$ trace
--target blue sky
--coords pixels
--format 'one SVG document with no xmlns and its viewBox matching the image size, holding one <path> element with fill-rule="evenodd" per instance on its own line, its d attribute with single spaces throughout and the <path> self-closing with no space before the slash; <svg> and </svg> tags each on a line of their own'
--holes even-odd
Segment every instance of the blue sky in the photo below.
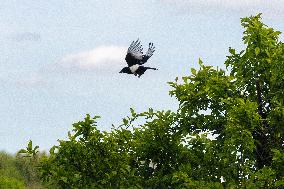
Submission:
<svg viewBox="0 0 284 189">
<path fill-rule="evenodd" d="M 133 108 L 139 112 L 144 111 L 151 107 L 156 110 L 163 109 L 176 109 L 177 101 L 168 95 L 169 88 L 167 81 L 173 81 L 176 76 L 183 76 L 189 74 L 190 67 L 198 67 L 198 57 L 206 64 L 222 67 L 230 46 L 239 49 L 243 48 L 241 40 L 243 30 L 240 25 L 240 18 L 261 12 L 264 22 L 277 30 L 284 31 L 284 0 L 278 0 L 167 0 L 108 0 L 104 1 L 88 0 L 48 0 L 1 0 L 0 15 L 0 100 L 1 104 L 0 113 L 0 149 L 13 153 L 26 146 L 28 140 L 33 140 L 42 150 L 46 150 L 53 145 L 57 144 L 57 139 L 65 139 L 68 131 L 73 123 L 82 119 L 88 113 L 92 115 L 100 115 L 99 129 L 104 130 L 110 129 L 112 124 L 118 125 L 124 116 L 129 115 L 129 107 Z M 150 41 L 156 46 L 156 51 L 147 64 L 160 69 L 157 71 L 148 71 L 139 79 L 131 75 L 119 74 L 120 69 L 126 65 L 124 58 L 128 45 L 139 36 L 145 49 Z"/>
</svg>

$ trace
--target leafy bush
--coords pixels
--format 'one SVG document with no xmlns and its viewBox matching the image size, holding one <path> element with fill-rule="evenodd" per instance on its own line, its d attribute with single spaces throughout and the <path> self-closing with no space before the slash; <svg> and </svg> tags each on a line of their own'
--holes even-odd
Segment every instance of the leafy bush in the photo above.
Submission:
<svg viewBox="0 0 284 189">
<path fill-rule="evenodd" d="M 4 176 L 0 176 L 0 188 L 3 189 L 1 188 L 6 189 L 24 189 L 25 187 L 24 182 L 15 178 L 11 177 Z"/>
<path fill-rule="evenodd" d="M 0 152 L 0 188 L 8 189 L 11 188 L 34 188 L 38 189 L 42 188 L 41 186 L 41 182 L 39 178 L 39 171 L 37 167 L 36 166 L 37 163 L 33 159 L 29 159 L 18 156 L 15 157 L 4 152 Z"/>
</svg>

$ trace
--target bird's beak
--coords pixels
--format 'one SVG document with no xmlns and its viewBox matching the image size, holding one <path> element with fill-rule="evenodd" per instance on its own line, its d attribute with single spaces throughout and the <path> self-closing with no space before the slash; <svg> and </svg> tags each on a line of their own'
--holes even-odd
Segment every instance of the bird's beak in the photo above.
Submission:
<svg viewBox="0 0 284 189">
<path fill-rule="evenodd" d="M 122 71 L 118 72 L 121 73 L 122 73 Z"/>
</svg>

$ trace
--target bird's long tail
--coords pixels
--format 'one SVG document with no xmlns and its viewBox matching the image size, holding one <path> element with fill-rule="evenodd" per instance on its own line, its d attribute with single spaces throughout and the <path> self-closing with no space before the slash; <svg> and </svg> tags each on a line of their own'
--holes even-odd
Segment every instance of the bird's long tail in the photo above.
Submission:
<svg viewBox="0 0 284 189">
<path fill-rule="evenodd" d="M 148 67 L 144 67 L 147 69 L 158 70 L 157 68 Z"/>
</svg>

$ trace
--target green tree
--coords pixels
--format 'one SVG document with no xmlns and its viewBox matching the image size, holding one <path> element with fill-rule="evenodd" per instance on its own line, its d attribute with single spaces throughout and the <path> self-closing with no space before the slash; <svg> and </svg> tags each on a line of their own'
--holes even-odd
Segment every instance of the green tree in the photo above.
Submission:
<svg viewBox="0 0 284 189">
<path fill-rule="evenodd" d="M 243 39 L 246 49 L 239 52 L 229 47 L 229 55 L 225 63 L 228 73 L 221 69 L 215 69 L 210 66 L 206 66 L 199 60 L 200 70 L 191 69 L 191 75 L 168 83 L 173 88 L 169 93 L 179 101 L 179 107 L 177 111 L 155 111 L 150 108 L 147 112 L 137 113 L 130 108 L 131 115 L 123 119 L 121 126 L 113 127 L 110 132 L 103 132 L 98 130 L 96 121 L 98 117 L 91 118 L 88 114 L 83 121 L 73 124 L 73 132 L 68 132 L 68 140 L 59 140 L 59 145 L 50 149 L 50 156 L 41 158 L 39 169 L 43 180 L 55 188 L 220 188 L 280 188 L 284 186 L 284 153 L 283 149 L 284 117 L 284 45 L 278 40 L 280 33 L 262 23 L 260 15 L 240 19 L 245 32 Z M 29 145 L 26 151 L 21 151 L 37 157 L 36 149 Z M 145 124 L 139 124 L 143 119 Z"/>
<path fill-rule="evenodd" d="M 230 74 L 226 75 L 224 70 L 216 70 L 209 66 L 204 66 L 200 60 L 201 69 L 198 72 L 192 68 L 192 75 L 188 77 L 183 77 L 184 84 L 179 84 L 175 82 L 169 84 L 175 89 L 171 93 L 180 101 L 180 107 L 178 112 L 180 119 L 179 126 L 181 130 L 190 133 L 205 131 L 210 131 L 217 135 L 212 150 L 215 158 L 212 171 L 204 177 L 211 177 L 211 179 L 223 177 L 226 179 L 225 185 L 248 186 L 257 188 L 262 187 L 267 188 L 283 184 L 283 141 L 284 124 L 283 115 L 283 104 L 284 100 L 283 91 L 284 77 L 283 73 L 284 65 L 284 48 L 283 43 L 278 40 L 280 32 L 268 27 L 260 21 L 260 13 L 256 16 L 240 19 L 245 30 L 243 40 L 247 48 L 238 53 L 233 48 L 229 48 L 230 55 L 224 64 L 229 68 Z M 210 171 L 210 166 L 206 166 Z"/>
</svg>

